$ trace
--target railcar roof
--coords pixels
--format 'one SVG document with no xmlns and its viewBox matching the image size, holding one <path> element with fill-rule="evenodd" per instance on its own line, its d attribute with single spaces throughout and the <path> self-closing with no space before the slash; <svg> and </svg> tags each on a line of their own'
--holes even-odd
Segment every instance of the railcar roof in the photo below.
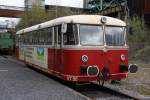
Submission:
<svg viewBox="0 0 150 100">
<path fill-rule="evenodd" d="M 107 19 L 107 23 L 106 21 L 105 25 L 118 26 L 126 26 L 126 23 L 123 21 L 119 19 L 114 18 L 106 16 L 96 15 L 71 15 L 73 16 L 68 16 L 57 18 L 53 20 L 52 20 L 39 24 L 23 29 L 17 32 L 16 34 L 20 34 L 36 30 L 39 28 L 40 25 L 40 28 L 44 28 L 54 26 L 59 25 L 63 23 L 73 23 L 88 24 L 97 24 L 101 25 L 102 23 L 101 24 L 101 19 L 102 17 L 106 17 Z"/>
</svg>

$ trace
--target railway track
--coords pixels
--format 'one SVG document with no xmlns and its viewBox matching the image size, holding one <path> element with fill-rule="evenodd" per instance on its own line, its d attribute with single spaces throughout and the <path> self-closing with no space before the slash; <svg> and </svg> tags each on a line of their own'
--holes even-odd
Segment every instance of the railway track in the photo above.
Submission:
<svg viewBox="0 0 150 100">
<path fill-rule="evenodd" d="M 0 55 L 0 56 L 4 58 L 9 58 L 5 55 Z"/>
<path fill-rule="evenodd" d="M 126 94 L 119 92 L 115 90 L 113 90 L 109 88 L 104 86 L 104 87 L 99 86 L 97 83 L 93 83 L 93 82 L 85 84 L 81 84 L 77 85 L 73 84 L 69 84 L 57 78 L 46 73 L 34 68 L 30 67 L 28 67 L 45 75 L 46 75 L 46 76 L 51 78 L 64 85 L 72 89 L 78 93 L 92 100 L 139 100 L 138 98 L 130 96 Z M 1 55 L 2 58 L 7 59 L 8 57 L 4 55 Z"/>
<path fill-rule="evenodd" d="M 102 87 L 97 84 L 92 82 L 93 83 L 81 84 L 73 84 L 65 82 L 58 78 L 48 74 L 32 67 L 28 66 L 30 68 L 43 74 L 50 78 L 51 78 L 64 85 L 68 87 L 69 88 L 70 88 L 78 94 L 82 96 L 86 97 L 86 99 L 93 100 L 139 100 L 138 98 L 130 96 L 126 94 L 120 93 L 122 92 L 116 91 L 114 90 L 104 86 L 105 87 Z"/>
<path fill-rule="evenodd" d="M 98 84 L 94 83 L 88 83 L 90 84 L 79 85 L 71 86 L 69 87 L 83 95 L 92 100 L 138 100 L 138 98 L 130 96 L 126 94 L 113 90 L 104 86 L 105 87 L 100 87 Z"/>
</svg>

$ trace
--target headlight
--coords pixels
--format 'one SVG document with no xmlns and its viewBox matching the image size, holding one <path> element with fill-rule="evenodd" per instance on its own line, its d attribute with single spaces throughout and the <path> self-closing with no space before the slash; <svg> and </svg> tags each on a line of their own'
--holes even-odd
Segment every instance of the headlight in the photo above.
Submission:
<svg viewBox="0 0 150 100">
<path fill-rule="evenodd" d="M 87 71 L 87 75 L 90 76 L 97 76 L 99 74 L 99 70 L 98 66 L 88 66 Z"/>
<path fill-rule="evenodd" d="M 87 55 L 83 55 L 81 59 L 82 59 L 83 62 L 87 62 L 88 60 L 88 56 Z"/>
<path fill-rule="evenodd" d="M 126 58 L 124 54 L 123 53 L 120 57 L 123 62 Z"/>
</svg>

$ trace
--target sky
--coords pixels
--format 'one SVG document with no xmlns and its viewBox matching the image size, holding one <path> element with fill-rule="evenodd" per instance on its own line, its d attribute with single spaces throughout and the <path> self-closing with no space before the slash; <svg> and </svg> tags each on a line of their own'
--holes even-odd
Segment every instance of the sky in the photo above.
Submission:
<svg viewBox="0 0 150 100">
<path fill-rule="evenodd" d="M 24 7 L 24 0 L 0 0 L 0 5 L 4 5 L 13 6 Z"/>
<path fill-rule="evenodd" d="M 77 7 L 82 8 L 83 6 L 83 0 L 45 0 L 45 4 L 48 5 L 56 5 L 56 4 L 60 6 L 64 6 Z M 0 5 L 14 6 L 23 7 L 24 7 L 24 0 L 0 0 Z M 5 20 L 9 20 L 11 23 L 12 21 L 17 24 L 18 23 L 20 19 L 18 18 L 6 18 L 0 17 L 0 22 L 5 22 Z"/>
<path fill-rule="evenodd" d="M 45 4 L 50 5 L 56 5 L 56 4 L 60 6 L 64 6 L 77 7 L 82 8 L 83 6 L 83 0 L 45 0 Z"/>
<path fill-rule="evenodd" d="M 83 0 L 45 0 L 45 4 L 49 5 L 53 5 L 57 4 L 63 6 L 68 6 L 77 7 L 81 7 L 82 9 L 83 5 Z M 24 7 L 24 0 L 0 0 L 0 5 L 2 5 L 15 6 Z"/>
</svg>

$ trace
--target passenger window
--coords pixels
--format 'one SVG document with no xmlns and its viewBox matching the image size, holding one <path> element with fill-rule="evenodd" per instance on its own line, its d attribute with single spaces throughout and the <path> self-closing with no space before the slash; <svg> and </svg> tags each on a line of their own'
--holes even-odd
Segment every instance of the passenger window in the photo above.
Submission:
<svg viewBox="0 0 150 100">
<path fill-rule="evenodd" d="M 44 44 L 44 31 L 43 30 L 39 30 L 38 34 L 40 35 L 38 35 L 39 39 L 39 44 L 42 45 Z"/>
<path fill-rule="evenodd" d="M 63 34 L 63 41 L 64 45 L 77 45 L 78 43 L 78 32 L 77 25 L 69 24 L 67 24 L 67 32 Z"/>
<path fill-rule="evenodd" d="M 48 28 L 47 31 L 48 29 L 47 36 L 47 43 L 48 45 L 52 45 L 52 40 L 53 36 L 52 38 L 53 28 Z"/>
<path fill-rule="evenodd" d="M 58 28 L 58 44 L 61 44 L 61 25 L 59 25 Z"/>
<path fill-rule="evenodd" d="M 46 27 L 44 30 L 43 28 L 43 40 L 44 38 L 43 44 L 46 45 L 47 44 L 47 40 L 48 34 L 47 35 L 48 32 Z"/>
<path fill-rule="evenodd" d="M 28 33 L 26 33 L 25 38 L 25 44 L 28 44 Z"/>
<path fill-rule="evenodd" d="M 37 43 L 35 44 L 39 45 L 40 43 L 40 33 L 41 32 L 37 31 Z"/>
<path fill-rule="evenodd" d="M 54 43 L 57 44 L 57 31 L 58 33 L 57 27 L 54 27 Z"/>
<path fill-rule="evenodd" d="M 32 43 L 33 36 L 32 32 L 27 33 L 29 34 L 29 45 L 33 44 Z"/>
<path fill-rule="evenodd" d="M 35 45 L 37 40 L 37 36 L 36 31 L 33 31 L 32 35 L 33 33 L 33 44 Z"/>
<path fill-rule="evenodd" d="M 22 44 L 25 44 L 25 34 L 23 32 L 22 37 Z"/>
</svg>

